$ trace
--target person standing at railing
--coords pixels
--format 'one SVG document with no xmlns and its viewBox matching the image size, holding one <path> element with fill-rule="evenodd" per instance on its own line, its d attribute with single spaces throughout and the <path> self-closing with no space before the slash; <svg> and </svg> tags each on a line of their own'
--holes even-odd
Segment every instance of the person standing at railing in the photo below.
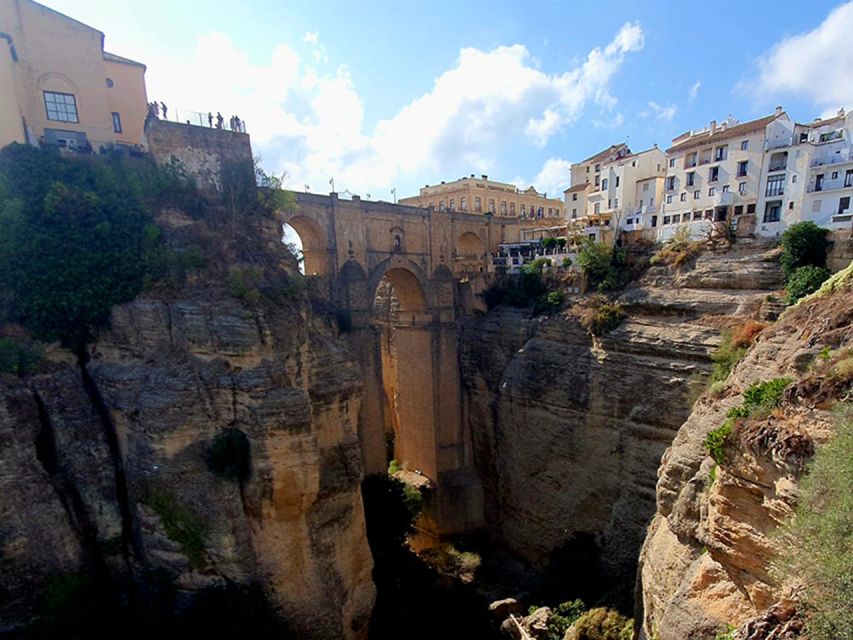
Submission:
<svg viewBox="0 0 853 640">
<path fill-rule="evenodd" d="M 164 120 L 168 120 L 167 113 L 167 107 L 165 103 L 161 101 L 160 104 L 162 108 L 163 116 Z"/>
<path fill-rule="evenodd" d="M 224 118 L 219 111 L 217 114 L 217 123 L 216 128 L 221 130 L 223 127 Z"/>
<path fill-rule="evenodd" d="M 208 117 L 209 127 L 212 128 L 213 126 L 213 117 L 212 112 L 210 112 L 208 113 Z"/>
</svg>

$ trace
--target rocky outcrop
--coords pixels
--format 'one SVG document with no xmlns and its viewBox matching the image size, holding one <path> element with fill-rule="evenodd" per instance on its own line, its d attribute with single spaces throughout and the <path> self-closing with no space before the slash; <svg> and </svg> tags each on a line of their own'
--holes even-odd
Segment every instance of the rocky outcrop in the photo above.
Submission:
<svg viewBox="0 0 853 640">
<path fill-rule="evenodd" d="M 741 626 L 738 638 L 794 638 L 802 625 L 790 605 L 788 587 L 771 568 L 784 543 L 774 532 L 796 504 L 798 479 L 816 444 L 826 440 L 833 431 L 827 408 L 833 398 L 815 393 L 820 384 L 792 387 L 783 406 L 771 415 L 740 424 L 726 444 L 724 465 L 717 467 L 702 444 L 707 434 L 722 424 L 730 407 L 741 404 L 743 391 L 753 383 L 784 377 L 796 380 L 807 375 L 821 348 L 842 349 L 851 346 L 851 290 L 845 287 L 831 295 L 805 301 L 759 335 L 756 343 L 730 376 L 728 388 L 720 399 L 706 396 L 700 400 L 663 457 L 657 485 L 657 509 L 641 554 L 640 610 L 642 614 L 642 638 L 711 640 L 726 625 Z"/>
<path fill-rule="evenodd" d="M 259 287 L 272 286 L 257 298 L 230 293 L 226 274 L 213 272 L 177 287 L 158 288 L 114 310 L 110 328 L 98 337 L 83 368 L 72 358 L 48 364 L 28 380 L 9 377 L 0 381 L 0 590 L 0 629 L 26 622 L 40 589 L 54 575 L 82 570 L 165 575 L 185 597 L 206 588 L 231 583 L 260 585 L 300 638 L 364 638 L 373 604 L 372 561 L 366 539 L 360 484 L 363 473 L 356 425 L 361 389 L 359 371 L 327 318 L 314 316 L 304 297 L 277 291 L 274 253 Z M 248 442 L 251 462 L 248 476 L 232 479 L 215 474 L 209 461 L 213 444 L 227 430 L 240 430 Z M 255 257 L 269 249 L 253 247 Z"/>
<path fill-rule="evenodd" d="M 656 471 L 661 457 L 690 412 L 691 404 L 712 366 L 708 355 L 720 344 L 720 327 L 734 318 L 767 317 L 776 311 L 767 294 L 781 285 L 776 253 L 753 247 L 701 255 L 692 268 L 683 272 L 662 266 L 655 267 L 618 298 L 629 316 L 617 329 L 601 337 L 591 337 L 572 310 L 546 317 L 532 317 L 527 310 L 497 308 L 463 328 L 462 368 L 475 457 L 485 485 L 488 521 L 497 539 L 514 554 L 541 568 L 556 551 L 581 534 L 593 539 L 601 555 L 601 569 L 612 578 L 632 575 L 647 526 L 655 510 Z"/>
</svg>

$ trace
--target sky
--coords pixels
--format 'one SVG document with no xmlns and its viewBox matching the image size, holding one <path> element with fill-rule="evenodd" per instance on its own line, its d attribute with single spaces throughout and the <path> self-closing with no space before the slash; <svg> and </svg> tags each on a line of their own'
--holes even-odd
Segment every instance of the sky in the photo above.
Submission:
<svg viewBox="0 0 853 640">
<path fill-rule="evenodd" d="M 803 123 L 853 105 L 853 2 L 814 0 L 664 1 L 565 1 L 319 0 L 303 1 L 249 0 L 227 3 L 191 0 L 41 0 L 44 4 L 106 33 L 106 50 L 146 63 L 149 99 L 163 101 L 173 110 L 235 114 L 246 121 L 254 152 L 267 172 L 285 173 L 285 187 L 319 193 L 348 191 L 377 201 L 417 194 L 419 187 L 476 173 L 559 197 L 569 183 L 569 165 L 623 140 L 636 152 L 657 144 L 665 149 L 677 135 L 732 115 L 742 121 L 766 115 L 781 104 L 792 118 Z"/>
</svg>

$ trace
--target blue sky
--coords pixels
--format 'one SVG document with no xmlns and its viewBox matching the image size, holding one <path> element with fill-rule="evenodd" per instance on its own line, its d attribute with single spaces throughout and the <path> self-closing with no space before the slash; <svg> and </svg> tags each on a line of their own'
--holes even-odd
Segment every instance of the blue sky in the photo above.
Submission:
<svg viewBox="0 0 853 640">
<path fill-rule="evenodd" d="M 332 177 L 337 188 L 381 199 L 414 194 L 420 186 L 476 173 L 558 194 L 568 183 L 568 165 L 624 139 L 635 150 L 668 145 L 675 135 L 731 114 L 742 121 L 770 113 L 778 103 L 800 122 L 853 105 L 853 4 L 827 1 L 653 2 L 418 2 L 411 0 L 357 2 L 249 0 L 227 4 L 189 0 L 44 0 L 47 5 L 106 32 L 106 49 L 147 63 L 149 98 L 165 101 L 172 108 L 238 114 L 247 121 L 254 148 L 269 171 L 287 171 L 288 187 L 326 193 Z"/>
</svg>

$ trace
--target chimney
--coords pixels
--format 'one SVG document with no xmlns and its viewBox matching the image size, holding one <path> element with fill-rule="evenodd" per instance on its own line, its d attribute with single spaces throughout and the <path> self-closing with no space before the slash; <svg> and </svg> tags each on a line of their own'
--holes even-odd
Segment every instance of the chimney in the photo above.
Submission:
<svg viewBox="0 0 853 640">
<path fill-rule="evenodd" d="M 844 117 L 845 115 L 845 110 L 843 107 L 839 109 L 838 114 L 839 117 Z"/>
<path fill-rule="evenodd" d="M 482 181 L 483 180 L 487 180 L 488 178 L 487 174 L 481 174 Z"/>
<path fill-rule="evenodd" d="M 710 123 L 710 129 L 709 127 L 710 135 L 714 135 L 716 131 L 717 124 L 716 120 L 712 120 Z"/>
<path fill-rule="evenodd" d="M 776 106 L 775 110 L 774 115 L 778 117 L 778 116 L 782 115 L 783 111 L 783 110 L 782 106 Z"/>
<path fill-rule="evenodd" d="M 473 178 L 475 177 L 475 174 L 470 174 L 470 177 Z"/>
</svg>

